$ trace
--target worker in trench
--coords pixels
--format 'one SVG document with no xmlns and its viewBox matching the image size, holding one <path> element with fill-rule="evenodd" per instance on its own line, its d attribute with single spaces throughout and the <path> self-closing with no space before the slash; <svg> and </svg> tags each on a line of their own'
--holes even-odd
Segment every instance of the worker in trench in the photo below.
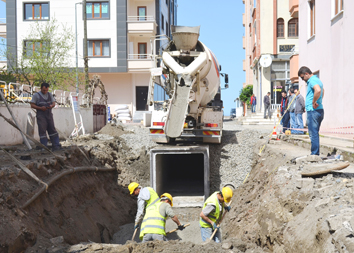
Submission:
<svg viewBox="0 0 354 253">
<path fill-rule="evenodd" d="M 137 182 L 133 182 L 129 184 L 128 188 L 131 195 L 136 196 L 137 196 L 137 214 L 136 214 L 134 230 L 138 229 L 140 224 L 143 219 L 145 213 L 145 209 L 151 205 L 157 203 L 160 199 L 158 195 L 153 188 L 149 187 L 141 187 Z"/>
<path fill-rule="evenodd" d="M 52 108 L 55 107 L 55 101 L 52 94 L 48 91 L 49 87 L 49 83 L 41 83 L 41 90 L 33 95 L 32 99 L 30 102 L 31 108 L 36 109 L 36 115 L 39 135 L 41 143 L 45 146 L 47 146 L 48 139 L 47 136 L 47 131 L 52 144 L 52 149 L 53 151 L 62 149 L 59 140 L 59 136 L 55 128 L 53 116 L 52 112 Z"/>
<path fill-rule="evenodd" d="M 163 241 L 167 241 L 165 229 L 166 220 L 169 216 L 177 225 L 179 230 L 182 230 L 186 227 L 182 224 L 181 224 L 177 217 L 172 210 L 173 202 L 172 196 L 168 193 L 161 194 L 161 199 L 156 203 L 151 205 L 146 208 L 146 213 L 143 220 L 141 227 L 140 234 L 139 238 L 144 242 L 156 240 Z"/>
<path fill-rule="evenodd" d="M 217 229 L 217 231 L 212 239 L 219 244 L 221 241 L 221 235 L 220 230 L 219 223 L 223 215 L 224 209 L 227 211 L 230 211 L 231 207 L 224 204 L 230 202 L 233 195 L 232 189 L 228 187 L 224 187 L 221 191 L 217 191 L 212 194 L 205 202 L 203 206 L 202 212 L 200 214 L 200 225 L 202 240 L 205 241 L 212 236 L 215 229 Z"/>
</svg>

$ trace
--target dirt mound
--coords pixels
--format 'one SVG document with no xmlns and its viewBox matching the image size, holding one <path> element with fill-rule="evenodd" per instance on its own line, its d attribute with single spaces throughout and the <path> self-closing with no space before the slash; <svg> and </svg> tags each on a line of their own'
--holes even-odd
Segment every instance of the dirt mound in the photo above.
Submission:
<svg viewBox="0 0 354 253">
<path fill-rule="evenodd" d="M 353 174 L 337 172 L 315 178 L 304 178 L 300 176 L 303 169 L 323 163 L 321 159 L 316 161 L 310 156 L 305 159 L 293 159 L 308 154 L 307 150 L 284 143 L 276 145 L 267 145 L 265 150 L 258 159 L 257 164 L 250 174 L 245 184 L 237 189 L 233 201 L 236 205 L 227 217 L 224 237 L 237 237 L 244 241 L 255 243 L 265 251 L 278 252 L 354 252 L 354 235 L 353 231 L 354 223 L 353 187 L 354 183 Z M 259 153 L 258 146 L 254 152 Z"/>
<path fill-rule="evenodd" d="M 129 131 L 125 131 L 123 126 L 118 124 L 119 125 L 111 124 L 107 124 L 107 125 L 102 128 L 102 129 L 97 132 L 99 134 L 104 134 L 109 135 L 114 137 L 118 137 L 124 134 L 129 133 Z"/>
</svg>

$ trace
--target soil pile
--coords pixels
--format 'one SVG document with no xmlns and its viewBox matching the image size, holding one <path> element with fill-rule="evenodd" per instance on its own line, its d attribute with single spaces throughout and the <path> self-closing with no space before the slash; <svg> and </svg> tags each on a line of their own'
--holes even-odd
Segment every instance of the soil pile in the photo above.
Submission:
<svg viewBox="0 0 354 253">
<path fill-rule="evenodd" d="M 276 252 L 354 252 L 354 202 L 352 197 L 354 188 L 353 167 L 340 172 L 334 172 L 313 178 L 300 176 L 302 171 L 311 167 L 319 167 L 319 163 L 338 163 L 334 160 L 323 161 L 316 156 L 311 156 L 295 159 L 294 158 L 308 154 L 308 151 L 285 143 L 278 145 L 268 145 L 259 158 L 246 183 L 237 189 L 233 201 L 235 206 L 225 220 L 230 225 L 224 226 L 224 238 L 234 237 L 256 244 L 265 251 Z M 255 148 L 255 152 L 259 153 L 259 148 Z"/>
</svg>

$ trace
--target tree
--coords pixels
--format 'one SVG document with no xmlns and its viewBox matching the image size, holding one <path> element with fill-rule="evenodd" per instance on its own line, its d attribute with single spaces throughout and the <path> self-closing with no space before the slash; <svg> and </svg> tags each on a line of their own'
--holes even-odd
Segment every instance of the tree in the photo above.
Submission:
<svg viewBox="0 0 354 253">
<path fill-rule="evenodd" d="M 52 89 L 59 89 L 66 90 L 71 86 L 75 86 L 76 82 L 76 69 L 71 67 L 70 66 L 73 61 L 72 51 L 74 50 L 75 41 L 75 37 L 72 29 L 63 24 L 59 24 L 57 20 L 54 17 L 52 20 L 47 22 L 39 21 L 33 23 L 30 28 L 28 34 L 23 40 L 23 46 L 21 50 L 17 49 L 17 57 L 13 57 L 10 50 L 7 51 L 8 65 L 9 63 L 8 69 L 10 69 L 19 83 L 25 83 L 31 86 L 40 86 L 41 82 L 46 82 L 50 84 Z M 80 80 L 82 74 L 80 72 Z"/>
<path fill-rule="evenodd" d="M 240 94 L 239 97 L 242 102 L 244 102 L 248 104 L 250 104 L 250 97 L 252 96 L 253 92 L 253 85 L 247 85 L 247 86 L 240 90 Z"/>
</svg>

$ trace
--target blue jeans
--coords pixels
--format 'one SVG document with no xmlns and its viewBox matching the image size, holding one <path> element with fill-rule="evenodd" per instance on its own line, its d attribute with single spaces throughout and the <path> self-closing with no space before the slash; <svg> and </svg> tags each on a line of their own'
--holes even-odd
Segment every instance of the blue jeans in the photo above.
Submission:
<svg viewBox="0 0 354 253">
<path fill-rule="evenodd" d="M 200 227 L 201 230 L 201 234 L 203 242 L 204 242 L 211 237 L 213 232 L 215 232 L 211 229 L 213 228 L 206 228 Z M 221 235 L 220 230 L 219 228 L 217 232 L 216 231 L 214 238 L 213 236 L 213 240 L 217 243 L 220 243 L 221 241 Z"/>
<path fill-rule="evenodd" d="M 323 108 L 318 110 L 310 111 L 307 112 L 307 122 L 311 143 L 311 155 L 319 155 L 320 144 L 319 141 L 319 131 L 321 124 L 322 121 L 324 117 L 324 112 Z"/>
<path fill-rule="evenodd" d="M 253 114 L 254 112 L 255 114 L 256 109 L 256 105 L 252 105 L 251 109 Z"/>
<path fill-rule="evenodd" d="M 300 113 L 299 114 L 295 114 L 295 128 L 303 129 L 303 119 L 302 115 L 304 114 Z M 297 134 L 303 134 L 303 131 L 297 130 L 295 130 L 294 133 Z"/>
<path fill-rule="evenodd" d="M 283 117 L 282 120 L 281 124 L 283 125 L 283 130 L 284 132 L 290 128 L 290 116 L 288 111 Z"/>
<path fill-rule="evenodd" d="M 291 128 L 295 128 L 296 127 L 296 123 L 295 112 L 290 112 L 290 126 Z M 297 130 L 291 130 L 291 132 L 293 135 L 296 131 Z"/>
</svg>

